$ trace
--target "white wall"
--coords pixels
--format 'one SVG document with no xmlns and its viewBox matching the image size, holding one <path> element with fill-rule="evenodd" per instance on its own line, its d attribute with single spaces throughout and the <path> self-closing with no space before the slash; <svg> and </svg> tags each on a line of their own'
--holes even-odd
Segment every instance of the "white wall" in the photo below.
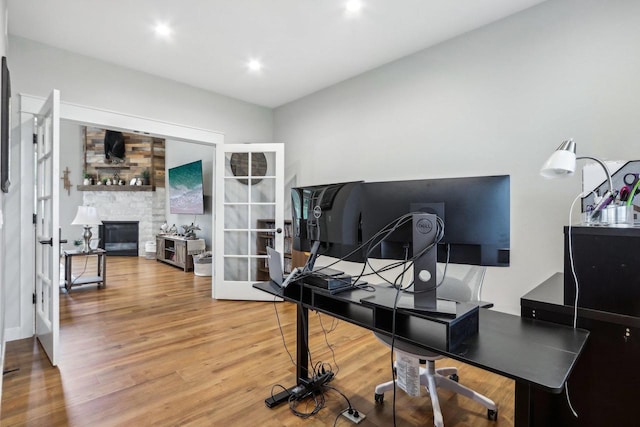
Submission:
<svg viewBox="0 0 640 427">
<path fill-rule="evenodd" d="M 273 114 L 272 110 L 175 82 L 128 69 L 16 37 L 8 37 L 8 56 L 14 94 L 22 93 L 46 97 L 53 88 L 60 90 L 62 101 L 220 132 L 225 135 L 225 142 L 272 142 L 273 130 Z M 6 298 L 12 303 L 8 308 L 6 321 L 7 339 L 17 339 L 33 335 L 32 323 L 25 314 L 29 309 L 33 284 L 33 272 L 28 259 L 21 260 L 19 255 L 12 253 L 11 264 L 7 266 L 4 277 L 12 279 L 6 283 L 15 283 L 21 286 L 11 286 L 12 294 Z M 31 170 L 18 170 L 21 160 L 21 146 L 15 146 L 20 139 L 18 134 L 14 141 L 12 180 L 15 184 L 15 200 L 5 201 L 6 212 L 11 212 L 12 218 L 19 218 L 23 215 L 31 215 L 28 206 L 20 205 L 20 199 L 29 200 L 28 194 L 32 193 Z M 6 239 L 12 242 L 12 247 L 20 247 L 20 243 L 30 245 L 31 233 L 16 226 Z M 70 209 L 74 210 L 77 202 L 67 195 L 67 201 L 74 204 Z M 79 179 L 79 171 L 71 168 L 74 179 Z M 23 149 L 22 156 L 27 160 L 30 154 Z M 70 138 L 68 143 L 76 145 L 75 138 Z M 65 153 L 65 140 L 61 140 L 62 150 Z M 14 102 L 14 110 L 18 112 L 18 105 Z M 62 158 L 62 169 L 67 161 Z M 75 131 L 71 128 L 66 128 L 71 134 Z"/>
<path fill-rule="evenodd" d="M 494 302 L 497 309 L 519 314 L 519 297 L 555 272 L 563 269 L 563 226 L 567 224 L 570 203 L 581 190 L 579 177 L 553 182 L 543 180 L 537 173 L 543 161 L 565 138 L 575 137 L 579 153 L 606 159 L 639 159 L 640 63 L 640 1 L 560 0 L 547 2 L 519 14 L 379 68 L 279 108 L 275 112 L 275 141 L 286 143 L 287 178 L 303 185 L 360 179 L 383 180 L 502 174 L 511 174 L 511 267 L 488 269 L 483 298 Z"/>
<path fill-rule="evenodd" d="M 4 371 L 5 341 L 6 310 L 5 295 L 6 279 L 4 274 L 0 274 L 0 371 Z M 0 272 L 4 273 L 6 264 L 6 246 L 4 229 L 5 195 L 0 190 Z M 0 0 L 0 57 L 6 55 L 7 49 L 7 27 L 6 23 L 7 15 L 6 0 Z M 2 377 L 0 377 L 0 399 L 2 395 Z"/>
<path fill-rule="evenodd" d="M 61 101 L 97 107 L 108 110 L 126 113 L 168 122 L 208 129 L 224 133 L 226 143 L 261 142 L 272 142 L 272 110 L 165 79 L 100 61 L 11 35 L 9 39 L 9 53 L 12 63 L 12 83 L 17 90 L 33 95 L 46 96 L 54 88 L 61 90 Z"/>
<path fill-rule="evenodd" d="M 214 149 L 210 146 L 171 140 L 167 140 L 165 155 L 165 168 L 167 169 L 202 159 L 203 173 L 203 189 L 205 197 L 205 215 L 170 214 L 168 171 L 165 177 L 166 198 L 165 203 L 165 210 L 169 227 L 175 224 L 181 234 L 184 230 L 181 225 L 188 225 L 195 222 L 201 230 L 196 232 L 197 238 L 204 238 L 208 250 L 212 250 L 214 245 L 211 239 L 213 231 L 211 227 L 214 207 L 213 206 L 214 196 L 212 187 L 214 167 Z"/>
<path fill-rule="evenodd" d="M 76 190 L 76 186 L 82 183 L 83 178 L 84 156 L 83 158 L 84 138 L 81 124 L 74 123 L 67 121 L 61 121 L 60 128 L 61 151 L 60 154 L 60 165 L 61 173 L 68 167 L 71 186 L 71 191 L 64 190 L 64 183 L 61 178 L 59 191 L 60 197 L 60 226 L 62 230 L 61 236 L 69 242 L 62 245 L 63 248 L 68 249 L 74 248 L 74 240 L 81 240 L 84 229 L 81 225 L 70 225 L 77 212 L 77 207 L 83 205 L 83 193 Z M 97 229 L 94 227 L 93 231 L 94 237 L 98 237 Z"/>
</svg>

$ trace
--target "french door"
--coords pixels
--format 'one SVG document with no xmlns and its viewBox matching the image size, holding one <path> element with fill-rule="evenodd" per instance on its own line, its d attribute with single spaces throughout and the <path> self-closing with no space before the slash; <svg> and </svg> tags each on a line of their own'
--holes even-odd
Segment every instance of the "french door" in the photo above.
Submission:
<svg viewBox="0 0 640 427">
<path fill-rule="evenodd" d="M 277 251 L 283 253 L 284 231 L 284 144 L 221 144 L 216 154 L 216 201 L 215 236 L 213 298 L 220 299 L 261 300 L 273 300 L 272 296 L 253 288 L 252 284 L 258 281 L 258 270 L 264 269 L 267 257 L 261 244 L 260 236 L 269 233 L 273 235 L 272 243 Z M 271 228 L 264 228 L 267 223 Z"/>
<path fill-rule="evenodd" d="M 36 205 L 35 292 L 36 296 L 35 317 L 35 332 L 52 365 L 57 366 L 59 343 L 59 307 L 60 251 L 59 202 L 59 119 L 60 91 L 53 90 L 37 116 L 36 179 Z"/>
</svg>

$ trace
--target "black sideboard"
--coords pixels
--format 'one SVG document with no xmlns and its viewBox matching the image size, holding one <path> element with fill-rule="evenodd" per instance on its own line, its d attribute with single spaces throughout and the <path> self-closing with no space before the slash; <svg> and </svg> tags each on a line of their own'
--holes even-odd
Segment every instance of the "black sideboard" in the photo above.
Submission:
<svg viewBox="0 0 640 427">
<path fill-rule="evenodd" d="M 578 307 L 577 327 L 591 331 L 589 339 L 568 380 L 569 395 L 572 404 L 578 415 L 578 419 L 574 417 L 568 405 L 565 393 L 551 394 L 533 390 L 531 395 L 533 418 L 532 426 L 545 427 L 622 426 L 637 425 L 638 388 L 640 384 L 640 318 L 614 312 Z M 572 304 L 565 304 L 565 276 L 561 273 L 557 273 L 521 298 L 521 314 L 523 318 L 537 319 L 565 325 L 573 325 L 574 309 Z M 612 279 L 597 285 L 614 290 L 624 284 Z"/>
<path fill-rule="evenodd" d="M 565 249 L 564 266 L 564 304 L 573 305 L 575 298 L 575 282 L 571 270 L 571 258 L 569 254 L 569 230 L 571 238 L 575 271 L 580 285 L 578 306 L 610 313 L 622 314 L 634 317 L 640 317 L 640 227 L 573 226 L 564 228 L 564 245 Z"/>
</svg>

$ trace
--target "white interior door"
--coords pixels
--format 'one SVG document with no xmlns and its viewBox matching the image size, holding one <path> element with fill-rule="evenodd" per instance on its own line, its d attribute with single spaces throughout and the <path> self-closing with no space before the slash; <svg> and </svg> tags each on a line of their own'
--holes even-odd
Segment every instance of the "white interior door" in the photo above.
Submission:
<svg viewBox="0 0 640 427">
<path fill-rule="evenodd" d="M 275 249 L 282 253 L 284 237 L 284 144 L 225 144 L 219 146 L 216 156 L 216 183 L 215 250 L 214 254 L 215 274 L 213 285 L 213 297 L 217 299 L 272 300 L 272 296 L 252 288 L 252 284 L 258 281 L 258 270 L 265 265 L 266 254 L 263 250 L 263 239 L 259 239 L 260 234 L 273 233 Z M 273 224 L 272 228 L 263 228 L 266 222 Z"/>
<path fill-rule="evenodd" d="M 59 177 L 59 91 L 54 89 L 37 116 L 36 183 L 36 249 L 35 278 L 36 300 L 35 314 L 36 320 L 36 335 L 52 364 L 57 365 L 59 342 L 59 296 L 60 262 L 59 191 L 58 175 Z"/>
</svg>

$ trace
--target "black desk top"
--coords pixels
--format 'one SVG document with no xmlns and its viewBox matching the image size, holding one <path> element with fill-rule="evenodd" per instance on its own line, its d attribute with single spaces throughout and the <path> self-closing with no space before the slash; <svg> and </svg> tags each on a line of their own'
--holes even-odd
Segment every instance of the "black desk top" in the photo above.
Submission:
<svg viewBox="0 0 640 427">
<path fill-rule="evenodd" d="M 551 392 L 559 393 L 563 390 L 564 384 L 586 342 L 589 332 L 583 330 L 485 309 L 479 309 L 479 333 L 467 339 L 451 353 L 425 346 L 428 350 L 434 350 L 446 356 Z M 307 292 L 317 292 L 322 294 L 324 299 L 330 298 L 337 302 L 346 301 L 355 304 L 358 308 L 365 307 L 361 300 L 371 297 L 371 293 L 361 290 L 350 291 L 331 295 L 323 289 L 308 287 Z M 287 287 L 287 295 L 283 295 L 282 289 L 269 282 L 253 284 L 256 288 L 298 304 L 299 298 L 292 297 Z M 343 319 L 373 330 L 373 326 L 361 320 L 352 321 L 350 312 L 342 310 L 334 314 Z M 329 306 L 325 304 L 320 311 L 333 315 Z M 393 310 L 393 301 L 389 301 L 387 309 Z M 303 303 L 309 309 L 317 309 L 311 304 Z M 420 327 L 426 327 L 421 322 Z"/>
</svg>

